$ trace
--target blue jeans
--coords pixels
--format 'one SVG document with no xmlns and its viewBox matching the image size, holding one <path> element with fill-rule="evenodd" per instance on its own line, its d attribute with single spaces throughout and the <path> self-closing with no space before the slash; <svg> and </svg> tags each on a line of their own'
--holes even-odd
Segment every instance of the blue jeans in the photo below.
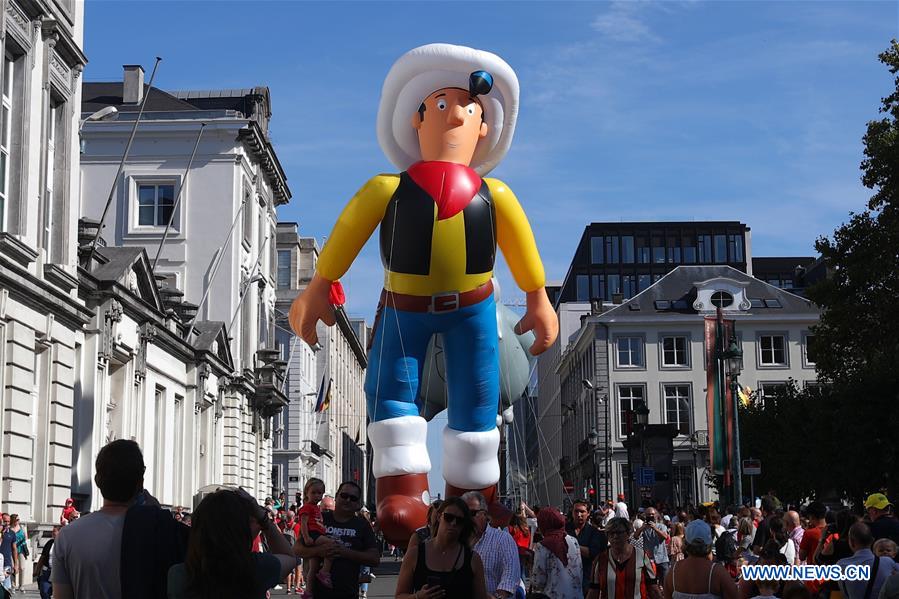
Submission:
<svg viewBox="0 0 899 599">
<path fill-rule="evenodd" d="M 445 357 L 448 398 L 448 424 L 451 429 L 464 432 L 480 432 L 495 429 L 499 395 L 499 362 L 497 321 L 495 301 L 492 295 L 483 301 L 451 312 L 431 313 L 401 311 L 385 305 L 382 309 L 371 344 L 365 384 L 369 415 L 373 422 L 399 417 L 420 415 L 419 388 L 428 345 L 433 334 L 442 334 Z"/>
<path fill-rule="evenodd" d="M 38 578 L 38 587 L 40 594 L 41 599 L 50 599 L 52 596 L 52 585 L 49 579 L 49 575 L 46 576 L 42 575 Z"/>
</svg>

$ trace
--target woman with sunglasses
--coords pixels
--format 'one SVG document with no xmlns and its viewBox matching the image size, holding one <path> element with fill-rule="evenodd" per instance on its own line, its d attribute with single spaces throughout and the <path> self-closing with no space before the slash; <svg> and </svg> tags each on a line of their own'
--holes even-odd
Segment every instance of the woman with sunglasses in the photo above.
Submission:
<svg viewBox="0 0 899 599">
<path fill-rule="evenodd" d="M 460 598 L 487 599 L 483 566 L 479 557 L 469 546 L 474 530 L 474 524 L 471 513 L 466 503 L 461 498 L 449 497 L 440 507 L 436 535 L 424 542 L 411 547 L 404 557 L 396 588 L 396 599 L 427 599 Z"/>
</svg>

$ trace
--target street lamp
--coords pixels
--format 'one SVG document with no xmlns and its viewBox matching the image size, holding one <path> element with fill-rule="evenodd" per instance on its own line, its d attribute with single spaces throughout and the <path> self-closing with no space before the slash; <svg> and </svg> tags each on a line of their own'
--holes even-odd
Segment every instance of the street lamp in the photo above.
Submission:
<svg viewBox="0 0 899 599">
<path fill-rule="evenodd" d="M 730 378 L 730 382 L 734 413 L 734 457 L 733 464 L 734 494 L 735 504 L 742 504 L 742 468 L 740 448 L 739 405 L 737 380 L 742 371 L 743 365 L 743 352 L 740 347 L 736 335 L 733 335 L 727 350 L 723 352 L 722 356 L 726 365 L 726 371 Z"/>
<path fill-rule="evenodd" d="M 698 458 L 697 460 L 699 441 L 696 430 L 691 434 L 689 439 L 693 457 L 694 503 L 694 507 L 699 506 L 700 493 L 698 469 Z"/>
<path fill-rule="evenodd" d="M 116 120 L 119 115 L 118 109 L 114 106 L 107 106 L 97 111 L 96 111 L 80 121 L 78 133 L 79 135 L 80 153 L 85 153 L 84 142 L 82 136 L 82 131 L 85 123 L 90 122 L 105 121 Z"/>
<path fill-rule="evenodd" d="M 642 428 L 646 427 L 648 423 L 648 417 L 650 412 L 647 406 L 644 404 L 634 410 L 636 420 L 636 424 Z"/>
</svg>

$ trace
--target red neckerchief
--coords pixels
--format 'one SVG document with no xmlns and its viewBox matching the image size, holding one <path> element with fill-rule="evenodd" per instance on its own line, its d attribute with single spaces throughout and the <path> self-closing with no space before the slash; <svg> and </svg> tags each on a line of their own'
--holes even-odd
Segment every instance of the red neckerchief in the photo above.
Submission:
<svg viewBox="0 0 899 599">
<path fill-rule="evenodd" d="M 437 205 L 438 213 L 438 220 L 448 219 L 464 209 L 481 188 L 481 178 L 474 170 L 464 165 L 450 162 L 436 161 L 420 161 L 409 167 L 407 172 L 414 182 L 431 196 Z"/>
</svg>

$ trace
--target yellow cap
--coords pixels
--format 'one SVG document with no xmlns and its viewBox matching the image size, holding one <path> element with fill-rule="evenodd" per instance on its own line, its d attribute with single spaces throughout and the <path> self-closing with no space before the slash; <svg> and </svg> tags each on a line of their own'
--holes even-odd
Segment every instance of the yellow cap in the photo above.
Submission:
<svg viewBox="0 0 899 599">
<path fill-rule="evenodd" d="M 887 497 L 883 494 L 879 493 L 869 495 L 865 502 L 865 508 L 873 508 L 882 510 L 891 504 Z"/>
</svg>

